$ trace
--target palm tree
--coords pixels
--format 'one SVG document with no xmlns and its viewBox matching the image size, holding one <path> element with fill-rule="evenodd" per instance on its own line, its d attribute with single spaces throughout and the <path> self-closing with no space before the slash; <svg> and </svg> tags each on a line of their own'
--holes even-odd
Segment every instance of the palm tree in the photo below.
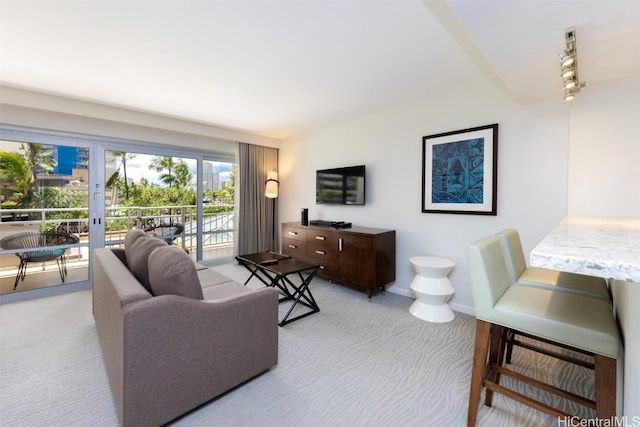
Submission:
<svg viewBox="0 0 640 427">
<path fill-rule="evenodd" d="M 24 152 L 24 156 L 28 163 L 34 178 L 34 187 L 33 185 L 34 192 L 39 192 L 39 186 L 37 178 L 38 171 L 47 174 L 53 170 L 57 164 L 57 162 L 53 156 L 53 149 L 46 145 L 30 143 L 26 144 L 22 143 L 21 148 Z"/>
<path fill-rule="evenodd" d="M 181 188 L 190 188 L 193 175 L 190 171 L 187 164 L 184 160 L 180 159 L 175 167 L 175 183 Z"/>
<path fill-rule="evenodd" d="M 136 157 L 136 154 L 119 151 L 107 151 L 112 156 L 107 159 L 107 163 L 114 163 L 118 161 L 121 163 L 117 167 L 115 172 L 108 179 L 106 184 L 107 188 L 113 188 L 120 179 L 119 171 L 122 166 L 123 174 L 124 185 L 125 195 L 125 200 L 129 200 L 129 188 L 127 174 L 127 170 L 126 166 L 128 161 Z"/>
<path fill-rule="evenodd" d="M 171 157 L 167 156 L 158 156 L 154 158 L 149 166 L 149 170 L 154 170 L 160 174 L 160 178 L 162 182 L 166 184 L 170 189 L 172 186 L 172 184 L 176 183 L 176 177 L 174 174 L 174 170 L 178 163 Z"/>
<path fill-rule="evenodd" d="M 34 184 L 35 179 L 29 164 L 23 156 L 14 152 L 6 152 L 2 151 L 0 154 L 0 179 L 3 183 L 1 190 L 11 196 L 17 196 L 25 206 L 29 204 L 31 199 L 31 190 Z"/>
</svg>

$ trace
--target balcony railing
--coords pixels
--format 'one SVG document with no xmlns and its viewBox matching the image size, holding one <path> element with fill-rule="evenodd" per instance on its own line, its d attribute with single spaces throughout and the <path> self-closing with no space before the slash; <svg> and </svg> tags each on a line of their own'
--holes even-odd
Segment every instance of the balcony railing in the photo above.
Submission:
<svg viewBox="0 0 640 427">
<path fill-rule="evenodd" d="M 162 225 L 181 224 L 183 229 L 179 234 L 167 237 L 174 245 L 178 245 L 190 253 L 195 260 L 198 243 L 198 231 L 202 236 L 203 259 L 232 256 L 235 243 L 234 205 L 205 204 L 203 208 L 203 217 L 200 223 L 197 218 L 197 205 L 142 207 L 110 207 L 105 212 L 105 247 L 122 246 L 127 231 L 132 228 L 148 229 Z M 85 266 L 88 261 L 89 241 L 89 213 L 87 208 L 51 208 L 47 209 L 4 209 L 0 211 L 2 218 L 0 225 L 0 238 L 16 233 L 27 231 L 62 230 L 77 235 L 80 239 L 79 245 L 68 250 L 68 257 L 72 265 Z M 0 250 L 0 280 L 15 277 L 17 266 L 17 257 L 13 256 L 16 250 Z M 46 271 L 45 265 L 41 271 Z"/>
</svg>

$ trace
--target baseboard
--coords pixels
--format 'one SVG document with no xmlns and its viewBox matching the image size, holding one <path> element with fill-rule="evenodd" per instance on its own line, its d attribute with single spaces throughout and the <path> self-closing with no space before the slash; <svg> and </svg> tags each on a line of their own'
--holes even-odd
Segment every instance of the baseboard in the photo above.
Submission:
<svg viewBox="0 0 640 427">
<path fill-rule="evenodd" d="M 452 310 L 458 312 L 473 316 L 475 317 L 475 311 L 474 307 L 467 306 L 462 304 L 459 304 L 454 302 L 450 302 L 449 304 Z M 415 299 L 415 296 L 412 291 L 400 288 L 395 288 L 392 286 L 386 291 L 395 294 L 405 296 L 410 298 Z"/>
</svg>

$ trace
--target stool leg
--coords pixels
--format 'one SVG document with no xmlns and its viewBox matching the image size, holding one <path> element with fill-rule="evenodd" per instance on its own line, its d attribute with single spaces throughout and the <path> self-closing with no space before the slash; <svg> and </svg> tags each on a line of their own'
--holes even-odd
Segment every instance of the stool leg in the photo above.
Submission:
<svg viewBox="0 0 640 427">
<path fill-rule="evenodd" d="M 507 331 L 506 344 L 506 354 L 505 361 L 508 365 L 509 364 L 511 363 L 513 347 L 513 341 L 515 338 L 515 334 L 513 331 L 509 330 Z"/>
<path fill-rule="evenodd" d="M 504 339 L 507 333 L 507 329 L 498 325 L 492 324 L 490 332 L 490 343 L 488 364 L 489 368 L 486 379 L 495 383 L 495 384 L 499 384 L 500 374 L 492 369 L 491 366 L 495 365 L 502 366 L 502 362 L 504 359 Z M 485 405 L 490 407 L 492 405 L 493 391 L 489 389 L 486 389 L 485 393 Z"/>
<path fill-rule="evenodd" d="M 598 419 L 609 419 L 615 416 L 616 412 L 616 374 L 617 363 L 616 359 L 596 354 L 594 355 L 595 369 L 595 389 L 596 415 Z"/>
<path fill-rule="evenodd" d="M 475 340 L 469 398 L 469 402 L 467 422 L 467 427 L 471 427 L 475 426 L 480 397 L 483 381 L 484 371 L 486 363 L 489 344 L 489 338 L 491 327 L 491 323 L 477 319 Z"/>
</svg>

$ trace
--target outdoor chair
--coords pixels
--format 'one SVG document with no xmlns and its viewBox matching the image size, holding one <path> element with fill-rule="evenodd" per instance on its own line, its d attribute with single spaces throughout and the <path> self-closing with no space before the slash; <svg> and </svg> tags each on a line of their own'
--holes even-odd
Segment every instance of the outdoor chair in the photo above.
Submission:
<svg viewBox="0 0 640 427">
<path fill-rule="evenodd" d="M 0 247 L 5 250 L 28 249 L 49 246 L 55 246 L 78 243 L 80 239 L 76 236 L 62 231 L 46 231 L 44 232 L 24 232 L 11 235 L 0 240 Z M 24 280 L 26 273 L 26 268 L 28 263 L 39 263 L 56 260 L 62 282 L 64 282 L 67 273 L 66 262 L 66 248 L 56 248 L 54 249 L 46 249 L 23 251 L 14 254 L 20 258 L 20 262 L 13 289 L 16 289 L 20 279 Z"/>
<path fill-rule="evenodd" d="M 179 223 L 159 223 L 148 226 L 145 229 L 146 232 L 158 237 L 162 238 L 168 245 L 172 245 L 177 235 L 182 234 L 184 230 L 184 226 Z"/>
</svg>

